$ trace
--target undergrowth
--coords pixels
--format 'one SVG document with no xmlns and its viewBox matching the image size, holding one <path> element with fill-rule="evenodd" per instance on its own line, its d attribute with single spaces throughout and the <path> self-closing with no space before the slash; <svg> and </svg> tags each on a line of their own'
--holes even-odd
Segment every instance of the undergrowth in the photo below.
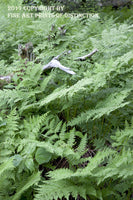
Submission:
<svg viewBox="0 0 133 200">
<path fill-rule="evenodd" d="M 110 200 L 115 199 L 128 200 L 133 198 L 133 142 L 133 92 L 133 26 L 129 19 L 122 22 L 112 17 L 94 15 L 87 19 L 77 18 L 55 17 L 42 19 L 32 20 L 34 19 L 11 19 L 1 9 L 0 34 L 1 51 L 0 72 L 1 75 L 7 75 L 12 74 L 13 78 L 11 83 L 5 85 L 0 83 L 0 183 L 0 200 L 33 200 L 71 199 Z M 39 63 L 30 62 L 25 66 L 25 62 L 18 57 L 17 52 L 17 44 L 24 43 L 32 41 L 34 45 L 34 52 Z M 65 66 L 70 67 L 77 75 L 70 75 L 58 69 L 53 69 L 44 73 L 42 67 L 46 64 L 54 57 L 67 50 L 71 50 L 70 54 L 61 57 L 60 62 Z M 78 61 L 74 58 L 88 54 L 97 47 L 98 51 L 92 58 L 85 61 Z M 59 28 L 65 24 L 66 33 L 63 35 Z"/>
</svg>

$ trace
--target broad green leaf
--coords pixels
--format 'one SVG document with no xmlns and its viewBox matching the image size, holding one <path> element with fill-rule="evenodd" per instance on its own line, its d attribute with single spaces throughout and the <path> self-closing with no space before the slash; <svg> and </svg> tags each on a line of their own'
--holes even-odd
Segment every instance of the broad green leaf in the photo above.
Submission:
<svg viewBox="0 0 133 200">
<path fill-rule="evenodd" d="M 44 148 L 38 148 L 36 152 L 35 157 L 36 161 L 40 164 L 47 163 L 49 162 L 52 156 L 53 155 Z"/>
</svg>

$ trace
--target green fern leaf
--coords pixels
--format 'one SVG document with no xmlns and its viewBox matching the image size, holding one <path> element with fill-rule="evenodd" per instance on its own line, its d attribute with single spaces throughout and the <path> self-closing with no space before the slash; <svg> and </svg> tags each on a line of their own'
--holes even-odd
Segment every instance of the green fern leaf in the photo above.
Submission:
<svg viewBox="0 0 133 200">
<path fill-rule="evenodd" d="M 34 185 L 36 184 L 37 185 L 40 180 L 40 172 L 36 172 L 38 173 L 34 174 L 28 178 L 27 182 L 23 187 L 18 190 L 17 191 L 15 195 L 14 195 L 12 200 L 18 200 L 23 193 L 28 189 Z"/>
<path fill-rule="evenodd" d="M 4 163 L 0 165 L 0 176 L 7 170 L 13 169 L 14 167 L 13 162 L 13 158 L 8 159 L 10 160 L 4 162 Z"/>
</svg>

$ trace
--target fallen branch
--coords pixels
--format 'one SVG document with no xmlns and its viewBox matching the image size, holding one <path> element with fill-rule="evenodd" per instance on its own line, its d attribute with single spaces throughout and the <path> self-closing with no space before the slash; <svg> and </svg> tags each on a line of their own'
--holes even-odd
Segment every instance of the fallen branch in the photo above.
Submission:
<svg viewBox="0 0 133 200">
<path fill-rule="evenodd" d="M 44 70 L 52 68 L 59 68 L 61 70 L 66 72 L 66 73 L 74 75 L 76 73 L 69 68 L 62 65 L 56 58 L 56 57 L 52 59 L 47 65 L 43 66 L 43 70 Z"/>
<path fill-rule="evenodd" d="M 9 75 L 7 76 L 0 76 L 0 79 L 1 81 L 10 82 L 12 78 L 13 77 Z"/>
<path fill-rule="evenodd" d="M 65 52 L 67 51 L 64 52 L 61 54 L 55 57 L 47 64 L 43 66 L 43 70 L 49 69 L 52 68 L 58 68 L 63 71 L 64 71 L 69 74 L 73 75 L 76 74 L 76 73 L 69 68 L 64 66 L 58 61 L 59 57 L 65 54 L 68 54 L 72 52 L 70 51 Z"/>
<path fill-rule="evenodd" d="M 67 51 L 65 51 L 61 54 L 56 56 L 57 57 L 52 58 L 58 60 L 59 58 L 60 57 L 64 55 L 70 54 L 71 52 L 71 50 Z"/>
<path fill-rule="evenodd" d="M 76 73 L 69 68 L 64 66 L 58 61 L 59 57 L 64 56 L 62 55 L 66 55 L 70 53 L 71 53 L 70 49 L 69 51 L 64 51 L 62 54 L 58 55 L 51 60 L 48 64 L 44 65 L 42 69 L 44 70 L 42 71 L 53 68 L 58 68 L 63 71 L 64 71 L 69 74 L 73 75 L 76 74 Z M 80 57 L 78 57 L 74 60 L 78 60 L 83 61 L 87 59 L 88 58 L 89 58 L 99 50 L 96 49 L 94 50 L 90 53 L 87 55 Z M 4 81 L 8 83 L 11 82 L 12 76 L 10 75 L 6 76 L 0 76 L 0 81 L 3 81 L 4 83 Z"/>
<path fill-rule="evenodd" d="M 96 49 L 94 50 L 90 53 L 86 55 L 81 57 L 77 57 L 75 60 L 85 61 L 88 57 L 89 58 L 99 50 Z"/>
</svg>

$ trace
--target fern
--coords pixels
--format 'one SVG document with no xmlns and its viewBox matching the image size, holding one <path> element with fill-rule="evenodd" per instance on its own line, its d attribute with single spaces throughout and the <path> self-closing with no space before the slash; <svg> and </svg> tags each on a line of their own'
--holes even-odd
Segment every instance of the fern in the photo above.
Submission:
<svg viewBox="0 0 133 200">
<path fill-rule="evenodd" d="M 80 153 L 85 150 L 85 149 L 87 145 L 87 135 L 85 135 L 81 140 L 81 141 L 77 149 L 78 153 Z"/>
<path fill-rule="evenodd" d="M 14 168 L 13 163 L 13 158 L 10 159 L 2 164 L 0 166 L 0 177 L 6 170 L 10 170 Z"/>
<path fill-rule="evenodd" d="M 0 131 L 1 135 L 0 133 L 0 143 L 1 155 L 0 162 L 4 162 L 2 161 L 6 160 L 11 156 L 14 151 L 16 145 L 14 141 L 17 134 L 19 130 L 18 123 L 19 118 L 18 117 L 16 111 L 17 110 L 13 110 L 8 116 L 5 120 L 5 122 L 4 126 L 1 126 Z"/>
<path fill-rule="evenodd" d="M 52 179 L 48 182 L 45 182 L 45 180 L 43 185 L 39 187 L 39 194 L 35 196 L 37 197 L 35 199 L 43 198 L 46 199 L 46 195 L 48 199 L 53 199 L 56 195 L 56 198 L 62 198 L 63 196 L 67 199 L 69 199 L 69 196 L 72 194 L 73 197 L 77 198 L 78 194 L 84 198 L 86 198 L 86 194 L 97 197 L 102 199 L 102 195 L 99 189 L 97 192 L 96 189 L 93 185 L 95 180 L 95 174 L 94 177 L 90 171 L 95 169 L 103 159 L 111 153 L 110 151 L 106 150 L 103 156 L 101 153 L 100 158 L 98 154 L 96 159 L 94 157 L 87 167 L 81 171 L 82 170 L 77 170 L 75 173 L 70 170 L 64 169 L 55 170 L 55 171 L 49 173 L 49 175 L 51 178 Z M 85 178 L 90 175 L 90 179 Z M 59 192 L 57 195 L 57 187 Z M 89 190 L 86 189 L 89 188 Z M 60 177 L 59 175 L 60 173 Z"/>
<path fill-rule="evenodd" d="M 133 121 L 130 127 L 128 123 L 124 123 L 126 124 L 126 126 L 124 130 L 120 130 L 116 131 L 115 135 L 113 136 L 110 137 L 116 142 L 111 143 L 113 144 L 111 145 L 114 147 L 121 147 L 127 149 L 131 148 L 132 150 L 132 144 L 133 130 L 132 132 Z"/>
<path fill-rule="evenodd" d="M 101 117 L 106 114 L 107 115 L 109 115 L 111 111 L 112 112 L 119 108 L 123 107 L 128 104 L 131 102 L 129 102 L 123 103 L 123 101 L 128 95 L 130 91 L 131 90 L 125 90 L 121 91 L 122 92 L 112 94 L 104 100 L 100 102 L 96 105 L 95 109 L 91 110 L 89 110 L 85 113 L 82 113 L 81 116 L 77 117 L 77 118 L 72 120 L 69 124 L 72 126 L 83 122 L 86 121 L 88 121 L 90 119 L 94 120 Z"/>
<path fill-rule="evenodd" d="M 53 18 L 46 17 L 45 20 L 40 18 L 15 19 L 7 18 L 6 13 L 9 5 L 22 6 L 22 1 L 17 2 L 13 1 L 0 2 L 0 5 L 4 5 L 0 9 L 0 36 L 1 50 L 0 76 L 14 74 L 11 83 L 7 84 L 0 83 L 0 178 L 0 199 L 11 200 L 25 199 L 32 200 L 72 198 L 77 199 L 121 199 L 123 200 L 132 198 L 133 174 L 131 169 L 133 168 L 132 122 L 133 110 L 132 92 L 133 88 L 133 65 L 132 52 L 133 28 L 130 19 L 122 22 L 107 13 L 102 12 L 88 18 L 69 18 L 63 14 L 58 18 L 55 13 L 45 12 L 33 13 L 36 14 L 49 14 Z M 65 54 L 59 58 L 61 62 L 64 66 L 72 67 L 76 73 L 73 77 L 57 69 L 54 69 L 43 72 L 42 69 L 52 58 L 68 50 L 72 50 L 70 54 Z M 25 60 L 21 60 L 17 54 L 17 45 L 21 43 L 24 44 L 31 41 L 33 42 L 34 50 L 38 64 L 31 62 L 25 64 Z M 78 56 L 85 55 L 97 48 L 98 52 L 88 59 L 83 62 L 75 60 Z M 21 16 L 22 11 L 18 11 Z"/>
<path fill-rule="evenodd" d="M 46 97 L 47 98 L 42 101 L 40 106 L 43 106 L 49 103 L 54 100 L 58 99 L 62 97 L 68 96 L 68 98 L 71 97 L 71 99 L 73 95 L 81 90 L 85 90 L 85 88 L 84 87 L 90 84 L 91 82 L 92 84 L 92 79 L 89 79 L 91 80 L 85 78 L 85 79 L 79 81 L 74 85 L 67 89 L 65 88 L 61 89 L 63 88 L 59 88 L 50 95 Z"/>
<path fill-rule="evenodd" d="M 39 184 L 38 183 L 40 180 L 40 174 L 38 171 L 38 173 L 31 175 L 33 176 L 28 177 L 27 183 L 21 188 L 20 188 L 15 192 L 17 193 L 13 196 L 13 200 L 16 200 L 20 198 L 21 194 L 25 192 L 26 189 L 27 191 L 27 189 L 35 184 Z"/>
</svg>

